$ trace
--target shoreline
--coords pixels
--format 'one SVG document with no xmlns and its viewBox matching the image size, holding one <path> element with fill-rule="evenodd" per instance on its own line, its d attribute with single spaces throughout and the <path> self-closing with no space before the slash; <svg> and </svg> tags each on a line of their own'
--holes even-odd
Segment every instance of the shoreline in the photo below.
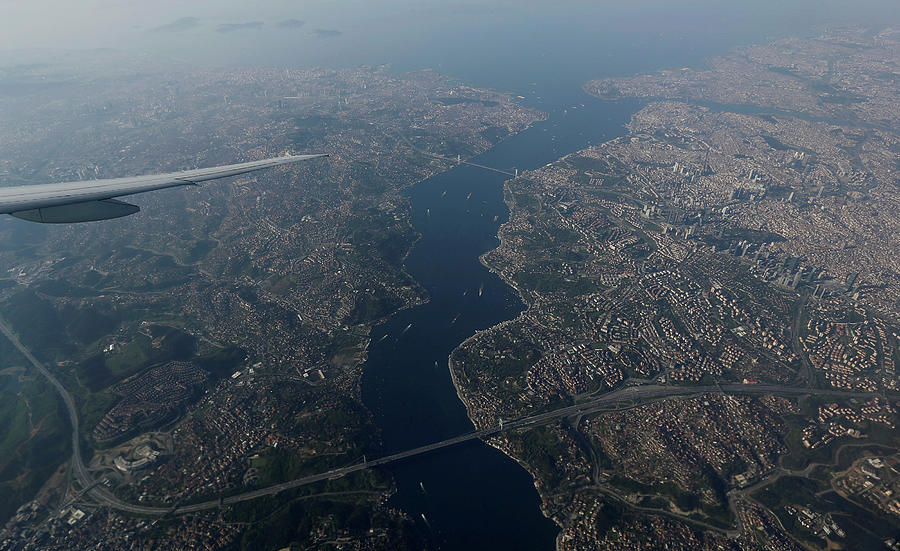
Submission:
<svg viewBox="0 0 900 551">
<path fill-rule="evenodd" d="M 407 267 L 407 260 L 423 239 L 423 233 L 414 225 L 412 203 L 410 199 L 411 190 L 430 179 L 449 172 L 457 166 L 452 165 L 418 180 L 414 183 L 401 188 L 398 193 L 406 199 L 409 226 L 416 234 L 400 261 L 400 272 L 407 277 L 418 293 L 418 300 L 405 304 L 367 325 L 368 337 L 361 354 L 361 360 L 353 369 L 359 372 L 356 383 L 359 401 L 378 432 L 377 437 L 380 442 L 383 429 L 378 425 L 373 411 L 363 398 L 361 390 L 366 371 L 370 353 L 374 341 L 372 337 L 373 330 L 402 312 L 426 305 L 432 301 L 431 294 L 425 286 L 410 273 Z M 551 117 L 548 113 L 529 106 L 519 104 L 524 108 L 535 111 L 535 118 L 520 130 L 512 131 L 506 136 L 489 147 L 466 158 L 464 162 L 474 159 L 518 135 L 531 129 L 538 123 L 546 121 Z M 473 337 L 468 337 L 456 345 L 448 356 L 448 367 L 456 396 L 466 409 L 466 416 L 472 422 L 469 403 L 460 391 L 460 387 L 453 364 L 452 353 Z M 390 506 L 386 502 L 398 492 L 397 479 L 391 475 L 392 486 L 381 494 L 381 505 L 396 514 L 405 515 L 409 514 L 402 509 Z M 491 267 L 484 263 L 483 256 L 494 248 L 479 255 L 478 260 L 490 271 L 496 273 Z M 485 330 L 491 329 L 513 320 L 506 320 Z M 505 195 L 506 180 L 504 183 L 504 204 L 506 204 Z M 513 458 L 520 466 L 525 467 L 518 459 Z M 496 447 L 486 441 L 492 447 Z"/>
<path fill-rule="evenodd" d="M 496 236 L 499 242 L 497 246 L 483 253 L 478 257 L 479 263 L 491 273 L 496 275 L 502 282 L 514 290 L 524 308 L 514 317 L 500 322 L 480 331 L 465 339 L 451 351 L 448 357 L 448 368 L 451 380 L 458 398 L 465 408 L 467 416 L 476 430 L 483 428 L 473 415 L 471 405 L 460 384 L 457 370 L 461 370 L 461 366 L 453 357 L 455 352 L 483 333 L 498 330 L 521 319 L 531 307 L 520 289 L 513 280 L 508 278 L 497 268 L 489 263 L 486 258 L 488 254 L 504 246 L 503 229 L 512 220 L 513 212 L 511 204 L 507 199 L 508 185 L 513 179 L 503 181 L 504 203 L 509 211 L 509 218 L 499 226 Z M 480 439 L 487 445 L 511 459 L 531 477 L 533 486 L 541 499 L 539 510 L 544 517 L 552 522 L 558 528 L 558 532 L 554 539 L 554 550 L 559 551 L 565 527 L 556 520 L 544 506 L 545 499 L 538 486 L 539 480 L 529 468 L 528 464 L 497 443 L 499 436 L 487 439 Z"/>
</svg>

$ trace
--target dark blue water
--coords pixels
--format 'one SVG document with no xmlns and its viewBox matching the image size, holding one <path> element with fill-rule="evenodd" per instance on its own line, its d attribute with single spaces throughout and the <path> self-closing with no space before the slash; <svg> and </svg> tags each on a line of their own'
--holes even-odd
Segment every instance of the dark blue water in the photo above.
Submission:
<svg viewBox="0 0 900 551">
<path fill-rule="evenodd" d="M 488 4 L 475 11 L 445 9 L 414 14 L 407 25 L 374 15 L 330 45 L 315 43 L 303 55 L 335 65 L 390 62 L 398 72 L 429 66 L 473 84 L 524 95 L 524 102 L 547 111 L 551 117 L 473 160 L 479 164 L 504 169 L 533 169 L 581 148 L 624 134 L 623 125 L 639 106 L 637 102 L 605 103 L 586 96 L 580 88 L 590 78 L 638 73 L 665 68 L 702 64 L 704 59 L 739 44 L 765 41 L 768 37 L 814 33 L 816 24 L 846 20 L 841 6 L 801 1 L 786 5 L 767 2 L 727 7 L 718 2 L 697 2 L 679 5 L 661 4 L 655 9 L 622 8 L 598 10 L 594 3 L 563 11 L 551 6 L 516 9 Z M 452 384 L 446 362 L 451 351 L 476 331 L 514 317 L 524 308 L 514 292 L 478 262 L 479 255 L 497 245 L 496 232 L 509 213 L 501 198 L 504 175 L 464 165 L 419 184 L 410 193 L 415 228 L 423 235 L 406 261 L 407 271 L 429 291 L 430 302 L 399 314 L 374 330 L 363 382 L 363 398 L 381 428 L 385 454 L 407 449 L 471 431 L 472 426 Z M 510 458 L 478 441 L 391 465 L 399 490 L 390 502 L 414 517 L 439 549 L 552 549 L 558 529 L 540 513 L 540 501 L 529 474 Z M 372 41 L 370 33 L 379 28 L 391 28 L 390 37 Z"/>
<path fill-rule="evenodd" d="M 261 6 L 239 3 L 218 13 L 206 13 L 193 6 L 164 20 L 143 22 L 144 29 L 185 16 L 199 17 L 199 25 L 187 32 L 166 34 L 142 31 L 129 35 L 133 48 L 210 64 L 338 67 L 389 64 L 395 73 L 429 67 L 473 85 L 508 91 L 525 97 L 523 102 L 547 111 L 551 118 L 504 142 L 474 161 L 491 167 L 529 169 L 551 162 L 563 155 L 622 134 L 623 124 L 638 106 L 637 102 L 605 103 L 586 96 L 580 88 L 590 78 L 635 74 L 667 68 L 694 66 L 737 45 L 765 42 L 774 37 L 816 35 L 821 25 L 853 23 L 884 25 L 898 24 L 897 0 L 819 0 L 722 2 L 718 0 L 645 0 L 620 4 L 575 0 L 561 4 L 536 0 L 461 2 L 450 0 L 387 0 L 378 3 L 349 0 L 304 3 L 302 8 L 288 1 Z M 399 314 L 374 330 L 363 382 L 363 397 L 382 431 L 385 454 L 463 434 L 472 428 L 452 386 L 447 366 L 448 354 L 475 331 L 516 316 L 523 306 L 513 292 L 478 263 L 478 255 L 496 246 L 496 230 L 509 214 L 502 200 L 503 174 L 463 166 L 419 184 L 410 193 L 415 227 L 423 235 L 407 259 L 407 271 L 429 291 L 431 302 Z M 540 514 L 539 499 L 529 475 L 512 460 L 478 441 L 405 461 L 390 467 L 400 490 L 391 502 L 417 518 L 437 549 L 553 549 L 556 527 Z M 215 31 L 217 24 L 264 20 L 263 30 L 222 34 Z M 306 20 L 304 28 L 285 30 L 276 24 L 287 17 Z M 309 31 L 317 28 L 338 30 L 324 39 Z"/>
<path fill-rule="evenodd" d="M 410 274 L 427 289 L 431 299 L 427 304 L 402 312 L 374 330 L 363 382 L 363 397 L 381 429 L 386 453 L 404 450 L 468 432 L 473 428 L 455 392 L 448 372 L 448 357 L 451 351 L 474 332 L 515 316 L 524 308 L 514 291 L 478 262 L 479 255 L 497 245 L 497 228 L 509 215 L 502 198 L 503 174 L 463 165 L 418 184 L 410 193 L 414 225 L 422 235 L 405 263 Z M 390 467 L 400 490 L 392 502 L 422 521 L 423 526 L 441 549 L 552 549 L 556 526 L 540 514 L 539 499 L 529 474 L 509 458 L 479 441 L 408 460 Z M 532 169 L 557 159 L 560 155 L 619 135 L 638 102 L 600 102 L 585 98 L 585 107 L 552 118 L 504 142 L 474 160 L 478 164 L 505 169 Z"/>
</svg>

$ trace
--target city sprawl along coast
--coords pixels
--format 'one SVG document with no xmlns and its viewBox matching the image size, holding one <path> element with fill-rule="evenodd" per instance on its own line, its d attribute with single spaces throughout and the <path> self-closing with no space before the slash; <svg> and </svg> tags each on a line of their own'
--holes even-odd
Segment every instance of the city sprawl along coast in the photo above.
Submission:
<svg viewBox="0 0 900 551">
<path fill-rule="evenodd" d="M 542 113 L 514 104 L 508 95 L 474 89 L 429 70 L 393 77 L 383 67 L 336 70 L 259 69 L 157 73 L 152 63 L 130 67 L 122 59 L 108 59 L 95 74 L 75 63 L 50 69 L 54 86 L 46 86 L 45 67 L 17 66 L 5 78 L 37 91 L 4 97 L 1 173 L 10 184 L 114 176 L 202 166 L 292 152 L 328 151 L 328 162 L 134 198 L 147 208 L 127 222 L 48 228 L 5 220 L 0 227 L 0 314 L 22 351 L 4 337 L 0 346 L 0 384 L 15 391 L 0 411 L 13 436 L 0 441 L 4 523 L 1 548 L 122 549 L 129 542 L 149 547 L 200 548 L 340 540 L 347 546 L 400 548 L 412 541 L 404 515 L 381 504 L 393 488 L 389 475 L 373 470 L 276 495 L 280 488 L 260 492 L 261 498 L 225 512 L 216 500 L 357 463 L 378 453 L 378 432 L 360 398 L 360 378 L 371 326 L 398 310 L 428 300 L 424 292 L 402 269 L 403 258 L 416 237 L 403 190 L 541 119 Z M 31 366 L 26 353 L 53 373 L 73 401 L 83 460 L 58 465 L 71 450 L 66 411 L 57 408 L 54 388 Z M 191 515 L 167 515 L 177 508 L 211 500 L 215 506 Z M 282 531 L 281 525 L 302 515 L 303 525 Z"/>
<path fill-rule="evenodd" d="M 710 61 L 707 69 L 682 68 L 651 75 L 588 82 L 584 90 L 606 99 L 641 97 L 648 103 L 632 117 L 626 136 L 569 155 L 505 183 L 505 196 L 512 217 L 500 230 L 501 246 L 483 256 L 483 262 L 517 290 L 528 307 L 518 318 L 474 335 L 450 359 L 459 393 L 478 428 L 592 400 L 614 389 L 652 385 L 675 387 L 720 386 L 702 395 L 647 400 L 625 396 L 602 412 L 574 415 L 546 426 L 496 435 L 489 442 L 517 459 L 534 477 L 546 514 L 559 525 L 558 549 L 632 549 L 666 544 L 668 549 L 726 549 L 878 548 L 895 546 L 900 517 L 896 404 L 900 291 L 897 260 L 900 213 L 898 109 L 900 102 L 900 34 L 890 29 L 876 34 L 849 28 L 820 36 L 741 48 Z M 759 395 L 758 384 L 782 388 Z"/>
<path fill-rule="evenodd" d="M 135 197 L 145 210 L 122 221 L 50 228 L 13 220 L 0 220 L 0 392 L 0 464 L 1 549 L 440 549 L 447 529 L 392 502 L 403 478 L 390 468 L 472 444 L 519 468 L 480 440 L 510 456 L 532 476 L 543 514 L 557 526 L 556 549 L 784 550 L 900 548 L 900 436 L 896 433 L 900 353 L 900 31 L 845 28 L 734 49 L 699 66 L 586 82 L 584 102 L 552 116 L 521 104 L 525 97 L 475 88 L 431 70 L 399 74 L 386 68 L 166 70 L 145 59 L 62 59 L 57 66 L 15 65 L 0 72 L 0 176 L 4 185 L 107 177 L 208 166 L 294 153 L 330 153 L 330 158 L 187 189 Z M 476 300 L 516 312 L 513 297 L 493 296 L 484 266 L 516 291 L 525 307 L 519 316 L 471 334 L 447 358 L 451 381 L 475 429 L 388 451 L 382 443 L 412 428 L 375 426 L 380 411 L 364 400 L 363 371 L 384 345 L 379 375 L 389 379 L 400 340 L 429 323 L 445 332 L 478 325 Z M 411 186 L 457 166 L 502 177 L 509 221 L 488 207 L 489 196 L 436 188 L 426 198 L 465 212 L 500 240 L 465 277 L 474 278 L 437 320 L 421 317 L 379 338 L 380 330 L 432 299 L 413 269 L 413 244 L 443 222 L 437 243 L 485 240 L 446 223 L 453 211 L 424 210 L 414 227 Z M 609 107 L 640 102 L 620 137 L 570 153 L 533 171 L 466 161 L 511 137 L 554 128 L 544 118 L 586 116 L 599 101 Z M 425 401 L 449 410 L 425 385 L 390 413 L 414 415 Z M 416 478 L 413 491 L 421 500 L 445 498 Z M 430 359 L 418 368 L 446 377 L 445 364 Z"/>
</svg>

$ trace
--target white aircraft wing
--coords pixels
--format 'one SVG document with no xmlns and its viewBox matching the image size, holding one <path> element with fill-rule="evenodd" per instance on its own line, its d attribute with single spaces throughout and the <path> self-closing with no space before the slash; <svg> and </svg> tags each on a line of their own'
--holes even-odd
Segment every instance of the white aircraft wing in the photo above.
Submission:
<svg viewBox="0 0 900 551">
<path fill-rule="evenodd" d="M 257 161 L 164 174 L 97 180 L 56 183 L 0 188 L 0 214 L 8 214 L 26 220 L 44 223 L 68 223 L 101 220 L 130 215 L 141 210 L 137 206 L 115 200 L 114 198 L 171 187 L 197 184 L 204 181 L 237 175 L 290 163 L 327 156 L 327 154 L 285 156 Z"/>
</svg>

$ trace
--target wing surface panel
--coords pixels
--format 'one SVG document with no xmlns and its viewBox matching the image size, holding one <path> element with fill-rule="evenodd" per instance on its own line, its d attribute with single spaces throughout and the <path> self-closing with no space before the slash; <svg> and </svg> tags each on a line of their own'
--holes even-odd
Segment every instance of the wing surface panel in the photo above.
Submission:
<svg viewBox="0 0 900 551">
<path fill-rule="evenodd" d="M 97 201 L 91 201 L 19 211 L 9 213 L 14 217 L 34 222 L 53 224 L 58 224 L 105 220 L 127 216 L 136 213 L 141 209 L 137 206 L 114 199 L 108 199 Z"/>
<path fill-rule="evenodd" d="M 87 202 L 98 202 L 108 199 L 172 187 L 195 184 L 210 180 L 228 177 L 277 166 L 327 156 L 327 153 L 316 155 L 294 155 L 222 166 L 162 174 L 98 180 L 69 182 L 0 188 L 0 214 L 6 214 Z M 40 217 L 38 213 L 20 218 L 32 220 Z"/>
</svg>

